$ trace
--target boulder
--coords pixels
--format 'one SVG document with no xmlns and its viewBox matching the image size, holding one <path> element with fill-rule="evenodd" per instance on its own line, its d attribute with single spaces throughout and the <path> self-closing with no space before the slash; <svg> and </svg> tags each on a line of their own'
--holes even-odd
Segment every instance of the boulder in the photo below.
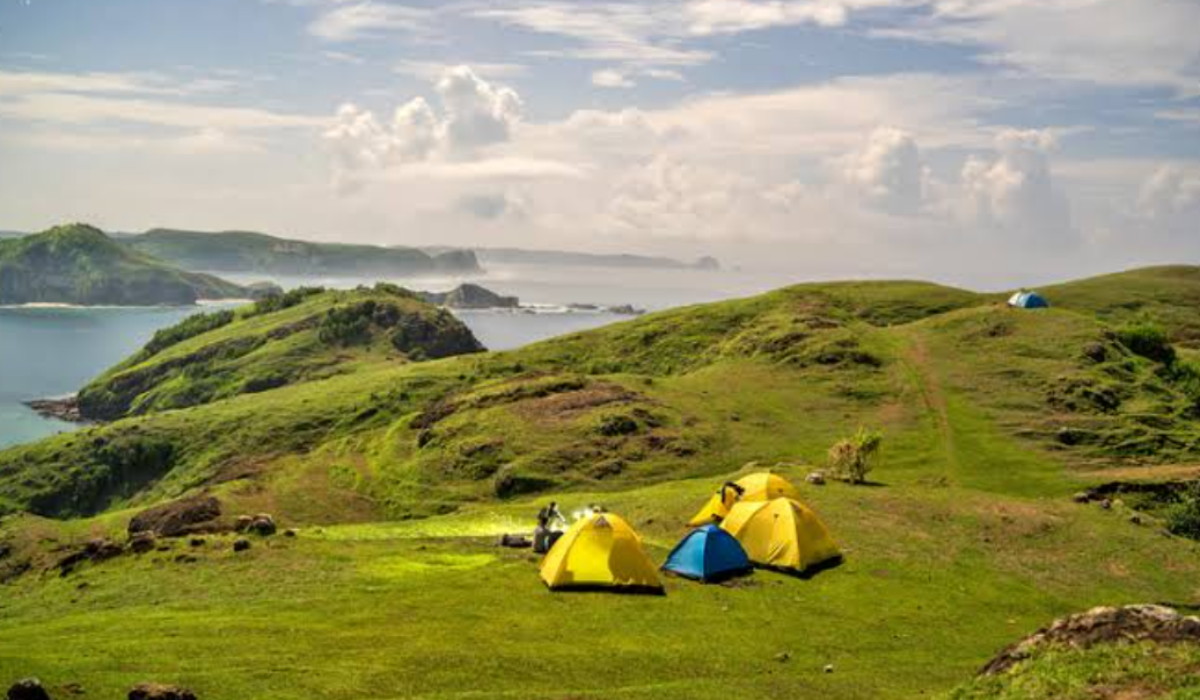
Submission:
<svg viewBox="0 0 1200 700">
<path fill-rule="evenodd" d="M 98 562 L 113 558 L 123 553 L 124 549 L 121 545 L 106 539 L 101 538 L 91 540 L 80 549 L 67 555 L 59 560 L 56 565 L 62 576 L 66 576 L 73 571 L 78 564 L 85 561 Z"/>
<path fill-rule="evenodd" d="M 824 485 L 826 481 L 825 473 L 817 471 L 808 474 L 805 480 L 807 483 L 815 485 Z"/>
<path fill-rule="evenodd" d="M 161 537 L 177 537 L 202 532 L 211 532 L 218 529 L 216 521 L 221 514 L 220 502 L 217 498 L 210 496 L 198 496 L 174 501 L 150 508 L 135 515 L 129 522 L 128 531 L 131 535 L 142 532 L 149 532 Z"/>
<path fill-rule="evenodd" d="M 1144 604 L 1119 607 L 1096 607 L 1082 613 L 1061 618 L 1030 636 L 1004 649 L 981 670 L 981 674 L 989 675 L 1004 672 L 1020 661 L 1030 657 L 1035 650 L 1048 644 L 1063 645 L 1075 648 L 1087 648 L 1098 643 L 1115 642 L 1200 643 L 1200 618 L 1180 615 L 1175 609 L 1159 605 Z"/>
<path fill-rule="evenodd" d="M 133 687 L 128 694 L 128 700 L 197 700 L 196 695 L 189 690 L 176 686 L 153 683 L 142 683 Z"/>
<path fill-rule="evenodd" d="M 235 532 L 241 533 L 246 531 L 254 520 L 253 516 L 247 515 L 242 515 L 237 517 L 234 527 Z"/>
<path fill-rule="evenodd" d="M 259 514 L 254 516 L 246 529 L 247 532 L 263 536 L 269 536 L 275 534 L 277 527 L 275 522 L 272 516 L 268 514 Z"/>
<path fill-rule="evenodd" d="M 235 540 L 233 544 L 233 551 L 238 552 L 245 551 L 250 549 L 251 545 L 250 541 L 244 538 L 240 538 Z"/>
<path fill-rule="evenodd" d="M 20 680 L 12 685 L 7 692 L 7 700 L 50 700 L 50 696 L 38 679 L 34 678 Z"/>
<path fill-rule="evenodd" d="M 130 538 L 129 543 L 129 549 L 134 552 L 140 554 L 151 551 L 156 548 L 157 543 L 156 536 L 151 532 L 145 531 L 133 534 Z"/>
</svg>

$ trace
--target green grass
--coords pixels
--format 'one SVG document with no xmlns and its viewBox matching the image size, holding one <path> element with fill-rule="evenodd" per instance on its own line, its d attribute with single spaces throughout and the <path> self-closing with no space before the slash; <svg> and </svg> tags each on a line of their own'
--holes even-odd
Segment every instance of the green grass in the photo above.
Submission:
<svg viewBox="0 0 1200 700">
<path fill-rule="evenodd" d="M 1094 700 L 1098 698 L 1160 698 L 1166 700 L 1195 700 L 1200 697 L 1200 648 L 1195 644 L 1159 645 L 1140 643 L 1136 644 L 1106 644 L 1089 649 L 1051 648 L 1039 650 L 1035 655 L 1007 673 L 981 678 L 963 686 L 947 696 L 948 700 L 1039 700 L 1050 697 L 1063 700 Z"/>
<path fill-rule="evenodd" d="M 783 697 L 814 693 L 837 698 L 906 698 L 954 687 L 1002 646 L 1058 615 L 1100 603 L 1188 597 L 1200 568 L 1197 548 L 1130 526 L 1114 513 L 1050 502 L 923 486 L 853 487 L 838 484 L 803 491 L 848 554 L 846 564 L 806 581 L 763 571 L 733 587 L 705 586 L 668 577 L 666 598 L 548 593 L 537 576 L 536 560 L 527 552 L 494 547 L 493 534 L 527 526 L 540 501 L 521 501 L 417 521 L 312 527 L 293 540 L 276 536 L 237 556 L 222 536 L 195 550 L 180 542 L 170 551 L 100 563 L 68 577 L 28 576 L 7 587 L 0 601 L 0 679 L 35 673 L 51 684 L 79 682 L 93 695 L 110 696 L 146 677 L 186 684 L 204 697 L 311 698 L 395 697 L 654 698 L 737 698 L 746 693 Z M 698 478 L 619 493 L 578 493 L 563 499 L 568 510 L 598 500 L 630 518 L 659 562 L 717 480 Z M 183 552 L 199 557 L 193 564 L 175 561 Z M 97 532 L 120 524 L 101 520 Z"/>
<path fill-rule="evenodd" d="M 207 697 L 302 698 L 689 698 L 764 697 L 909 698 L 951 692 L 1003 646 L 1062 615 L 1100 604 L 1200 600 L 1200 544 L 1161 534 L 1157 518 L 1130 523 L 1131 511 L 1075 504 L 1067 497 L 1106 469 L 1195 459 L 1198 428 L 1187 391 L 1161 364 L 1130 352 L 1105 323 L 1083 307 L 1017 312 L 971 293 L 917 282 L 800 285 L 746 300 L 674 310 L 505 352 L 412 363 L 369 350 L 341 355 L 335 372 L 259 393 L 233 395 L 181 410 L 161 410 L 0 452 L 0 510 L 87 517 L 61 521 L 14 515 L 0 527 L 12 561 L 29 559 L 35 569 L 0 588 L 0 679 L 32 675 L 108 697 L 145 678 L 185 684 Z M 797 480 L 823 463 L 828 445 L 862 425 L 885 433 L 873 486 L 802 488 L 847 554 L 845 564 L 806 581 L 763 571 L 738 585 L 707 587 L 668 578 L 666 598 L 548 593 L 540 582 L 532 555 L 493 546 L 497 533 L 530 529 L 532 515 L 552 494 L 568 511 L 598 501 L 630 519 L 660 562 L 711 490 L 755 461 Z M 62 579 L 51 566 L 62 550 L 99 534 L 119 535 L 136 508 L 200 489 L 219 495 L 228 515 L 268 511 L 302 535 L 259 542 L 249 553 L 234 555 L 228 538 L 93 565 Z M 307 317 L 318 297 L 289 308 L 238 319 L 119 366 L 114 374 L 169 362 Z M 278 357 L 247 357 L 239 372 L 270 366 Z M 1008 690 L 974 684 L 957 692 L 989 697 Z"/>
</svg>

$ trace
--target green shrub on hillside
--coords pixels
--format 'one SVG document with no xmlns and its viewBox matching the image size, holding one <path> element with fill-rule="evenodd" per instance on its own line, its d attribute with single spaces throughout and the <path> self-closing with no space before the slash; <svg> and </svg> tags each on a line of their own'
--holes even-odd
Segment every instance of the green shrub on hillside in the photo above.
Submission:
<svg viewBox="0 0 1200 700">
<path fill-rule="evenodd" d="M 1168 334 L 1161 326 L 1148 322 L 1143 322 L 1127 326 L 1117 331 L 1117 337 L 1119 342 L 1135 354 L 1165 365 L 1172 365 L 1176 359 L 1176 352 L 1170 341 Z"/>
<path fill-rule="evenodd" d="M 332 308 L 325 315 L 318 330 L 318 339 L 325 344 L 347 346 L 364 343 L 370 339 L 369 329 L 371 324 L 371 318 L 376 309 L 375 301 L 369 300 L 348 306 Z"/>
<path fill-rule="evenodd" d="M 1195 484 L 1182 494 L 1179 501 L 1167 509 L 1165 516 L 1167 529 L 1174 534 L 1196 540 L 1200 540 L 1200 484 Z"/>
<path fill-rule="evenodd" d="M 234 314 L 230 309 L 207 314 L 203 313 L 190 316 L 177 324 L 157 331 L 151 339 L 144 347 L 139 356 L 144 359 L 154 355 L 166 348 L 193 337 L 229 324 L 234 320 Z"/>
<path fill-rule="evenodd" d="M 295 306 L 312 296 L 326 292 L 324 287 L 299 287 L 280 294 L 272 294 L 256 301 L 251 308 L 242 314 L 244 318 L 248 318 L 277 311 Z"/>
</svg>

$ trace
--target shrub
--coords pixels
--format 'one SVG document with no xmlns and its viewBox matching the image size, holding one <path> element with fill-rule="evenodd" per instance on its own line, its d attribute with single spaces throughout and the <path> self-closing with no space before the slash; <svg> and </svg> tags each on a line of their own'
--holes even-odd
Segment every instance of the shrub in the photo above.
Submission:
<svg viewBox="0 0 1200 700">
<path fill-rule="evenodd" d="M 353 305 L 333 308 L 328 311 L 322 321 L 318 330 L 318 338 L 324 344 L 348 346 L 367 342 L 370 338 L 369 330 L 372 316 L 376 309 L 375 302 L 368 300 Z"/>
<path fill-rule="evenodd" d="M 1135 354 L 1166 365 L 1172 365 L 1176 359 L 1176 352 L 1163 328 L 1153 323 L 1144 322 L 1127 326 L 1117 331 L 1117 338 L 1119 342 Z"/>
<path fill-rule="evenodd" d="M 1194 484 L 1182 494 L 1178 502 L 1174 504 L 1166 510 L 1165 515 L 1167 529 L 1174 534 L 1200 541 L 1200 484 Z"/>
<path fill-rule="evenodd" d="M 247 318 L 277 311 L 295 306 L 309 297 L 326 292 L 324 287 L 299 287 L 280 294 L 271 294 L 256 301 L 248 311 L 243 312 L 243 317 Z"/>
<path fill-rule="evenodd" d="M 193 315 L 174 325 L 157 331 L 151 339 L 144 347 L 139 356 L 143 359 L 152 356 L 173 345 L 206 332 L 222 327 L 233 321 L 234 315 L 230 309 L 211 313 L 204 313 Z"/>
<path fill-rule="evenodd" d="M 881 446 L 883 434 L 860 427 L 854 435 L 837 441 L 828 451 L 829 470 L 837 477 L 856 484 L 865 483 Z"/>
</svg>

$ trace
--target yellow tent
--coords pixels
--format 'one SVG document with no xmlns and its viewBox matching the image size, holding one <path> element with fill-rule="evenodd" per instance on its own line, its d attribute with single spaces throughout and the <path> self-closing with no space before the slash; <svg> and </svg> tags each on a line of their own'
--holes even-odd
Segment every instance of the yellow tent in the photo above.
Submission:
<svg viewBox="0 0 1200 700">
<path fill-rule="evenodd" d="M 840 557 L 840 552 L 825 526 L 811 509 L 791 498 L 777 498 L 769 501 L 739 502 L 731 508 L 720 526 L 738 539 L 752 562 L 758 565 L 799 572 Z"/>
<path fill-rule="evenodd" d="M 551 589 L 576 588 L 614 588 L 662 591 L 662 586 L 655 567 L 642 548 L 640 537 L 621 517 L 610 513 L 596 513 L 574 523 L 554 545 L 543 560 L 540 572 L 541 578 Z"/>
<path fill-rule="evenodd" d="M 791 483 L 781 476 L 767 472 L 756 472 L 743 477 L 735 482 L 744 492 L 739 496 L 736 490 L 723 485 L 710 499 L 706 504 L 688 523 L 690 527 L 698 527 L 706 524 L 718 522 L 728 514 L 730 508 L 738 501 L 768 501 L 775 498 L 786 498 L 797 499 L 801 496 L 798 491 Z"/>
</svg>

